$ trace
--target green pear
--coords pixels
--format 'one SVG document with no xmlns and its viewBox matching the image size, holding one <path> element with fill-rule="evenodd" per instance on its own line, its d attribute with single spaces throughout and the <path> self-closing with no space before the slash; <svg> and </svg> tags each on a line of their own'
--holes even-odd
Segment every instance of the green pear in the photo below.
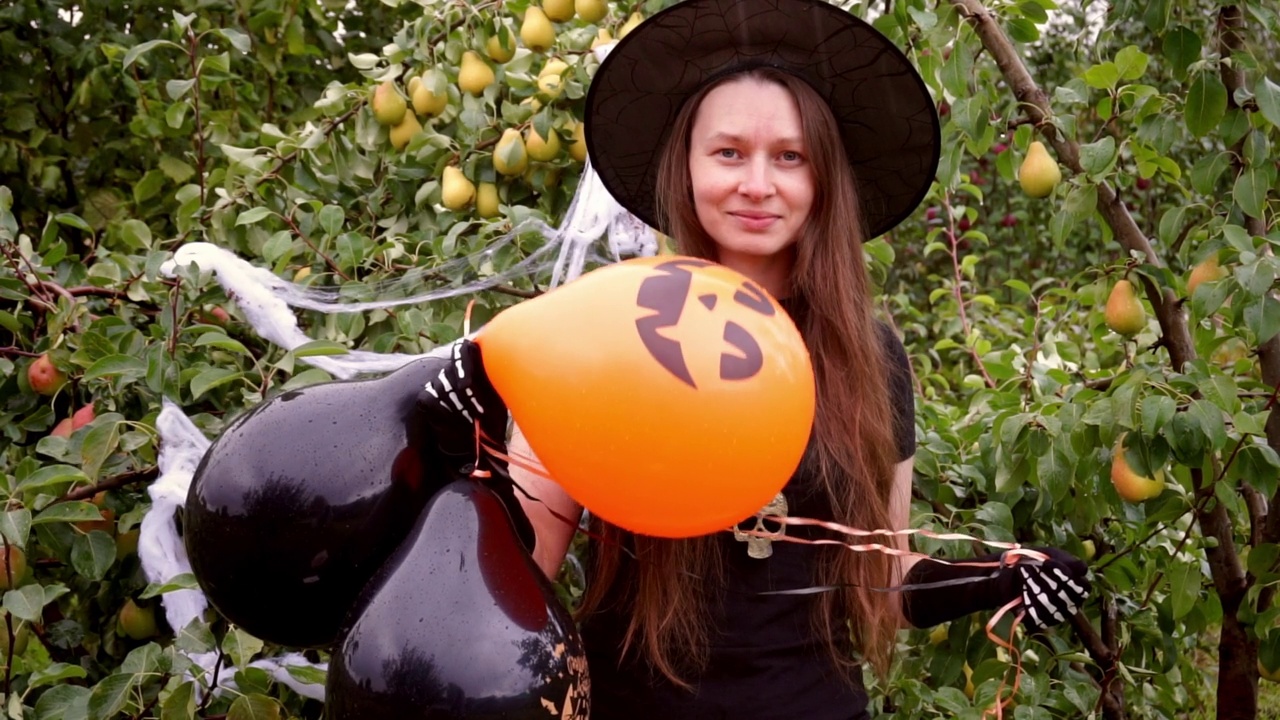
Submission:
<svg viewBox="0 0 1280 720">
<path fill-rule="evenodd" d="M 552 160 L 559 152 L 561 148 L 561 142 L 557 133 L 553 130 L 549 133 L 549 137 L 544 139 L 531 124 L 525 139 L 526 149 L 529 157 L 534 160 L 544 162 Z"/>
<path fill-rule="evenodd" d="M 444 169 L 442 185 L 442 204 L 451 210 L 459 210 L 468 206 L 475 196 L 476 189 L 474 185 L 462 172 L 458 167 L 450 165 Z"/>
<path fill-rule="evenodd" d="M 403 150 L 414 136 L 422 130 L 422 126 L 413 113 L 405 113 L 403 120 L 391 129 L 389 133 L 390 141 L 395 149 L 399 150 Z"/>
<path fill-rule="evenodd" d="M 542 9 L 547 18 L 556 22 L 565 22 L 573 18 L 575 11 L 575 5 L 574 0 L 543 0 L 542 5 Z"/>
<path fill-rule="evenodd" d="M 1049 196 L 1062 178 L 1061 171 L 1056 161 L 1050 156 L 1045 147 L 1040 141 L 1032 141 L 1018 173 L 1020 185 L 1026 194 L 1034 198 L 1043 198 Z"/>
<path fill-rule="evenodd" d="M 494 62 L 501 63 L 508 62 L 514 56 L 516 45 L 515 35 L 509 32 L 506 39 L 507 45 L 504 45 L 501 36 L 500 32 L 496 32 L 486 41 L 486 51 L 489 56 Z"/>
<path fill-rule="evenodd" d="M 495 75 L 493 69 L 474 51 L 468 50 L 463 55 L 458 77 L 458 84 L 460 89 L 474 96 L 479 96 L 491 85 L 495 82 Z"/>
<path fill-rule="evenodd" d="M 577 15 L 586 23 L 595 23 L 602 19 L 606 16 L 608 10 L 606 0 L 575 0 L 574 7 Z"/>
<path fill-rule="evenodd" d="M 555 42 L 555 31 L 551 22 L 541 8 L 532 6 L 527 9 L 520 33 L 521 39 L 526 46 L 536 52 L 544 51 L 552 47 Z"/>
<path fill-rule="evenodd" d="M 386 126 L 395 126 L 401 123 L 407 111 L 407 102 L 398 92 L 393 81 L 387 80 L 377 86 L 374 91 L 371 102 L 374 116 L 377 122 Z"/>
<path fill-rule="evenodd" d="M 504 132 L 494 150 L 493 160 L 495 169 L 503 175 L 512 176 L 522 174 L 528 165 L 528 153 L 519 131 L 513 128 L 508 128 Z"/>
<path fill-rule="evenodd" d="M 1145 309 L 1137 295 L 1133 284 L 1126 279 L 1120 279 L 1113 287 L 1108 298 L 1105 309 L 1105 318 L 1107 326 L 1112 330 L 1127 337 L 1135 335 L 1146 326 L 1146 314 Z"/>
<path fill-rule="evenodd" d="M 1194 268 L 1189 277 L 1187 287 L 1187 296 L 1192 295 L 1201 283 L 1219 280 L 1225 277 L 1227 273 L 1220 266 L 1217 256 L 1213 255 L 1203 261 Z"/>
<path fill-rule="evenodd" d="M 494 183 L 482 182 L 479 187 L 476 199 L 476 209 L 479 216 L 486 219 L 498 216 L 500 213 L 500 203 L 497 186 Z"/>
</svg>

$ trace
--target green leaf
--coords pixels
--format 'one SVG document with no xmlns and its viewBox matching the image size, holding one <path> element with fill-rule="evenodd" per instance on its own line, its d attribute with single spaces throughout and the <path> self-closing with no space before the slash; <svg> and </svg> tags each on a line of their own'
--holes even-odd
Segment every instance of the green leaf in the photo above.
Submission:
<svg viewBox="0 0 1280 720">
<path fill-rule="evenodd" d="M 58 685 L 65 680 L 78 679 L 87 677 L 87 671 L 82 667 L 65 663 L 54 663 L 44 668 L 33 672 L 28 679 L 28 689 L 32 689 L 46 685 Z"/>
<path fill-rule="evenodd" d="M 236 221 L 236 226 L 256 223 L 273 214 L 273 212 L 269 207 L 258 206 L 239 214 Z"/>
<path fill-rule="evenodd" d="M 161 720 L 194 720 L 196 705 L 195 683 L 191 681 L 184 683 L 174 690 L 164 702 L 161 711 Z"/>
<path fill-rule="evenodd" d="M 1202 42 L 1198 33 L 1184 26 L 1180 25 L 1169 31 L 1163 38 L 1162 49 L 1163 54 L 1169 61 L 1175 77 L 1180 81 L 1186 76 L 1187 68 L 1201 56 Z"/>
<path fill-rule="evenodd" d="M 84 219 L 77 215 L 70 213 L 61 213 L 54 216 L 55 221 L 60 224 L 76 228 L 91 234 L 93 233 L 93 229 Z"/>
<path fill-rule="evenodd" d="M 1162 395 L 1149 395 L 1142 400 L 1141 407 L 1142 428 L 1144 436 L 1155 437 L 1176 413 L 1176 403 L 1173 398 Z"/>
<path fill-rule="evenodd" d="M 218 28 L 213 32 L 225 38 L 234 48 L 242 53 L 249 53 L 252 46 L 250 37 L 244 33 L 232 28 Z"/>
<path fill-rule="evenodd" d="M 0 513 L 0 533 L 8 542 L 21 548 L 25 548 L 32 524 L 31 512 L 25 508 Z"/>
<path fill-rule="evenodd" d="M 85 437 L 81 446 L 82 469 L 87 477 L 96 481 L 105 462 L 117 449 L 119 442 L 119 422 L 104 422 L 100 424 L 93 424 Z"/>
<path fill-rule="evenodd" d="M 1250 550 L 1247 563 L 1249 573 L 1260 578 L 1275 573 L 1279 570 L 1278 563 L 1280 563 L 1280 545 L 1272 543 L 1263 543 Z"/>
<path fill-rule="evenodd" d="M 350 353 L 350 349 L 344 345 L 333 341 L 323 340 L 315 340 L 302 345 L 292 351 L 295 357 L 302 358 L 316 356 L 345 355 Z"/>
<path fill-rule="evenodd" d="M 1006 25 L 1010 38 L 1019 43 L 1029 43 L 1034 42 L 1039 39 L 1041 35 L 1039 27 L 1031 20 L 1023 18 L 1012 17 L 1007 19 Z"/>
<path fill-rule="evenodd" d="M 194 347 L 212 346 L 249 356 L 250 352 L 244 345 L 237 340 L 233 339 L 221 332 L 204 332 L 193 344 Z"/>
<path fill-rule="evenodd" d="M 1116 56 L 1115 63 L 1121 78 L 1127 80 L 1135 80 L 1139 78 L 1145 73 L 1149 60 L 1149 56 L 1141 51 L 1137 46 L 1129 45 L 1122 49 Z"/>
<path fill-rule="evenodd" d="M 332 237 L 336 235 L 341 231 L 345 218 L 345 214 L 342 208 L 336 205 L 326 205 L 319 213 L 318 221 L 327 236 Z"/>
<path fill-rule="evenodd" d="M 235 369 L 214 367 L 204 370 L 191 380 L 190 385 L 192 400 L 196 400 L 210 390 L 243 377 L 243 372 Z"/>
<path fill-rule="evenodd" d="M 122 61 L 122 69 L 126 70 L 142 55 L 154 49 L 154 48 L 163 46 L 181 49 L 178 45 L 170 41 L 164 40 L 153 40 L 141 43 L 129 49 Z"/>
<path fill-rule="evenodd" d="M 134 675 L 116 673 L 107 677 L 95 686 L 90 694 L 89 705 L 90 718 L 103 719 L 112 718 L 124 710 L 129 700 L 134 681 Z"/>
<path fill-rule="evenodd" d="M 110 535 L 100 530 L 94 530 L 86 534 L 77 535 L 73 542 L 71 557 L 73 568 L 82 576 L 91 581 L 97 581 L 104 578 L 107 571 L 115 561 L 116 551 L 115 541 Z"/>
<path fill-rule="evenodd" d="M 1233 194 L 1235 201 L 1248 216 L 1256 218 L 1263 218 L 1266 199 L 1269 188 L 1264 172 L 1256 167 L 1249 167 L 1238 176 L 1234 185 Z"/>
<path fill-rule="evenodd" d="M 1225 444 L 1227 440 L 1224 417 L 1221 409 L 1212 403 L 1202 399 L 1196 399 L 1190 403 L 1188 414 L 1198 422 L 1205 435 L 1210 441 L 1214 449 L 1221 449 Z"/>
<path fill-rule="evenodd" d="M 1185 562 L 1181 562 L 1173 567 L 1168 573 L 1171 587 L 1170 596 L 1173 619 L 1178 620 L 1185 616 L 1195 605 L 1199 598 L 1201 587 L 1201 576 L 1198 566 Z"/>
<path fill-rule="evenodd" d="M 58 464 L 44 466 L 20 482 L 17 488 L 19 492 L 29 492 L 65 485 L 86 484 L 90 483 L 87 477 L 80 469 L 70 465 Z"/>
<path fill-rule="evenodd" d="M 173 79 L 166 82 L 166 92 L 172 100 L 179 100 L 195 86 L 195 79 Z"/>
<path fill-rule="evenodd" d="M 1184 110 L 1184 117 L 1187 127 L 1195 137 L 1202 137 L 1217 127 L 1223 118 L 1227 108 L 1227 91 L 1217 75 L 1209 72 L 1201 72 L 1196 78 L 1189 89 Z"/>
<path fill-rule="evenodd" d="M 227 720 L 273 720 L 281 716 L 278 703 L 273 699 L 264 695 L 255 693 L 250 695 L 242 695 L 233 702 L 227 714 Z"/>
<path fill-rule="evenodd" d="M 1280 87 L 1265 76 L 1260 79 L 1255 88 L 1255 96 L 1260 111 L 1266 120 L 1276 127 L 1280 127 Z"/>
<path fill-rule="evenodd" d="M 183 161 L 168 155 L 163 155 L 158 162 L 159 167 L 164 174 L 176 183 L 184 183 L 195 174 L 195 169 L 190 165 Z"/>
<path fill-rule="evenodd" d="M 234 665 L 242 667 L 248 664 L 257 653 L 261 652 L 265 643 L 237 626 L 223 638 L 222 647 L 224 653 L 230 656 Z"/>
<path fill-rule="evenodd" d="M 1209 153 L 1197 161 L 1190 172 L 1190 177 L 1193 188 L 1199 193 L 1207 195 L 1214 194 L 1218 180 L 1221 176 L 1231 165 L 1231 157 L 1229 153 L 1223 152 Z"/>
<path fill-rule="evenodd" d="M 146 363 L 141 358 L 127 355 L 109 355 L 94 362 L 86 371 L 83 380 L 88 381 L 104 377 L 118 376 L 126 380 L 135 380 L 146 375 Z"/>
<path fill-rule="evenodd" d="M 1244 308 L 1244 319 L 1247 326 L 1255 336 L 1258 344 L 1264 343 L 1280 331 L 1280 302 L 1269 294 L 1262 297 L 1259 301 L 1251 303 Z"/>
<path fill-rule="evenodd" d="M 139 596 L 140 599 L 147 599 L 161 595 L 170 592 L 181 590 L 198 589 L 199 585 L 192 573 L 182 573 L 172 578 L 168 581 L 164 583 L 151 583 Z"/>
<path fill-rule="evenodd" d="M 1087 84 L 1091 87 L 1099 89 L 1110 90 L 1114 89 L 1120 77 L 1120 72 L 1117 66 L 1111 62 L 1104 62 L 1090 68 L 1085 72 L 1084 78 Z"/>
<path fill-rule="evenodd" d="M 1098 141 L 1080 146 L 1080 158 L 1081 164 L 1085 171 L 1092 175 L 1098 175 L 1104 173 L 1110 166 L 1116 157 L 1116 144 L 1113 137 L 1107 135 Z"/>
<path fill-rule="evenodd" d="M 68 501 L 51 505 L 39 513 L 32 521 L 32 525 L 36 526 L 49 523 L 68 522 L 97 521 L 102 519 L 100 509 L 91 503 L 82 501 Z"/>
<path fill-rule="evenodd" d="M 120 668 L 122 672 L 132 674 L 136 676 L 144 676 L 154 674 L 160 671 L 163 658 L 161 646 L 152 642 L 132 650 L 125 659 Z M 139 683 L 145 682 L 145 678 L 137 678 Z"/>
<path fill-rule="evenodd" d="M 90 692 L 90 688 L 67 684 L 61 684 L 53 687 L 41 694 L 36 704 L 36 712 L 42 720 L 77 720 L 86 717 L 85 710 Z"/>
<path fill-rule="evenodd" d="M 43 608 L 45 604 L 45 595 L 44 590 L 40 585 L 32 584 L 13 590 L 8 591 L 4 594 L 3 607 L 15 618 L 35 623 L 41 620 Z"/>
</svg>

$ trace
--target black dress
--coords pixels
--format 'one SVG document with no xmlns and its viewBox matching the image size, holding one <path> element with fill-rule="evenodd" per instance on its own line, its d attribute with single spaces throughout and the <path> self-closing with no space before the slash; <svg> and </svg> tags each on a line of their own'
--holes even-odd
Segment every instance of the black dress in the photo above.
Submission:
<svg viewBox="0 0 1280 720">
<path fill-rule="evenodd" d="M 864 720 L 868 699 L 859 679 L 854 687 L 841 679 L 811 625 L 811 608 L 818 594 L 760 595 L 762 591 L 803 588 L 814 585 L 814 562 L 820 546 L 773 541 L 771 556 L 763 560 L 748 556 L 746 544 L 729 533 L 720 534 L 727 563 L 726 584 L 712 618 L 719 632 L 711 643 L 709 664 L 690 692 L 674 685 L 631 654 L 620 660 L 619 650 L 629 619 L 622 613 L 605 608 L 583 620 L 582 629 L 592 681 L 592 717 L 598 720 L 649 718 L 657 720 L 711 720 L 748 717 L 754 720 Z M 896 413 L 896 436 L 899 461 L 912 457 L 915 448 L 913 392 L 909 364 L 901 343 L 887 325 L 880 326 L 890 372 L 891 401 Z M 814 471 L 810 451 L 784 489 L 789 516 L 828 518 L 832 514 Z M 624 579 L 633 561 L 623 554 L 618 579 Z M 788 526 L 788 534 L 815 532 L 812 528 Z"/>
</svg>

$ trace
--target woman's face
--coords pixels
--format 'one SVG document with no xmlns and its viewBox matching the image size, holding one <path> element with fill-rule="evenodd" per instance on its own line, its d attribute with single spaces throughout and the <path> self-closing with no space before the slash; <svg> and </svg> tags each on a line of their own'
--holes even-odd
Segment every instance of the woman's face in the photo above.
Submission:
<svg viewBox="0 0 1280 720">
<path fill-rule="evenodd" d="M 701 225 L 718 246 L 722 263 L 736 256 L 771 257 L 788 249 L 796 241 L 808 217 L 815 195 L 815 183 L 804 143 L 799 109 L 788 90 L 774 83 L 749 78 L 725 82 L 708 93 L 698 109 L 691 132 L 689 166 L 695 210 Z"/>
</svg>

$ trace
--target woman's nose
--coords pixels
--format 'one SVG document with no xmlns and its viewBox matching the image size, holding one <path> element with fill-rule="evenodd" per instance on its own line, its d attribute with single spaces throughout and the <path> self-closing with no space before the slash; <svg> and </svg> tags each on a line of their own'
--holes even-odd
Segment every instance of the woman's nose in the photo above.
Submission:
<svg viewBox="0 0 1280 720">
<path fill-rule="evenodd" d="M 768 163 L 763 159 L 754 159 L 745 165 L 743 170 L 744 174 L 739 186 L 739 192 L 745 196 L 757 200 L 772 195 L 774 191 L 773 181 Z"/>
</svg>

